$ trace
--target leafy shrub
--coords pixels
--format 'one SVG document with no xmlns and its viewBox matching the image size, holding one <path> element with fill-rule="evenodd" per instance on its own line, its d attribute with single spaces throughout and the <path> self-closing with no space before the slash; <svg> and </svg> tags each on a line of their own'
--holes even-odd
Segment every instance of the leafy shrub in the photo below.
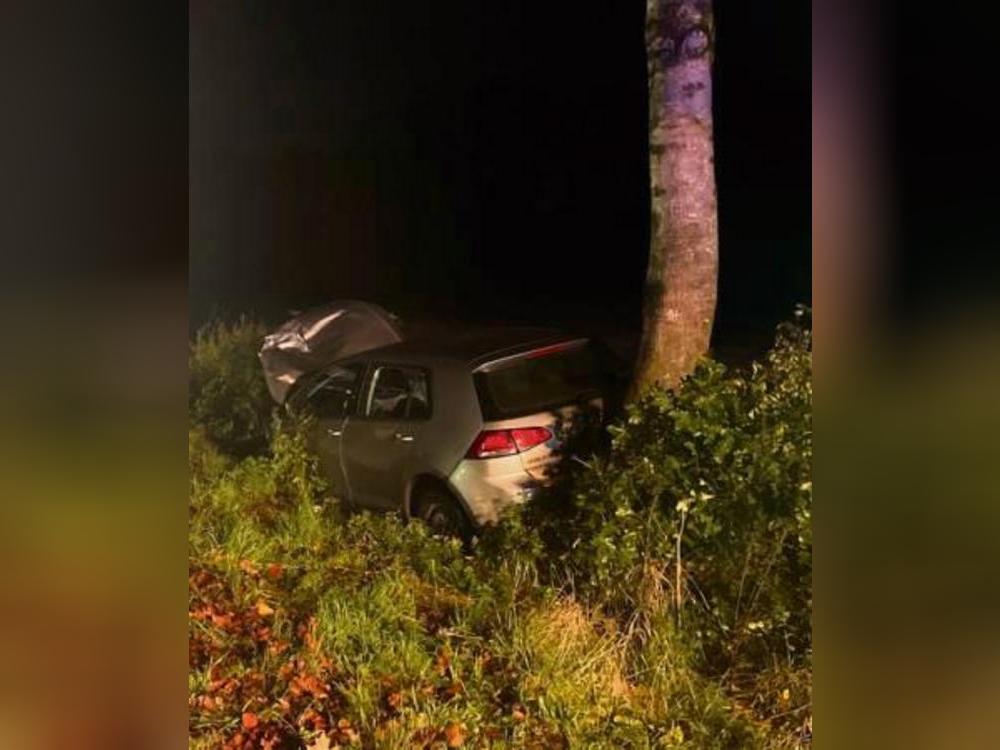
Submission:
<svg viewBox="0 0 1000 750">
<path fill-rule="evenodd" d="M 192 423 L 199 426 L 210 440 L 223 452 L 237 456 L 263 452 L 267 448 L 271 413 L 273 406 L 256 353 L 266 332 L 262 323 L 243 318 L 231 324 L 220 321 L 211 322 L 199 330 L 191 347 L 189 358 L 189 415 Z"/>
<path fill-rule="evenodd" d="M 776 713 L 796 699 L 808 702 L 809 683 L 798 679 L 808 672 L 811 659 L 811 334 L 798 325 L 783 325 L 766 360 L 743 372 L 732 372 L 719 363 L 707 359 L 675 390 L 653 389 L 628 408 L 623 422 L 613 427 L 611 453 L 572 473 L 538 501 L 514 512 L 512 521 L 486 541 L 493 554 L 521 554 L 524 549 L 541 549 L 539 567 L 551 582 L 569 581 L 578 596 L 616 616 L 644 642 L 668 639 L 677 659 L 684 652 L 694 668 L 727 682 L 733 693 L 760 707 L 760 714 Z M 756 694 L 760 674 L 773 671 L 779 665 L 787 687 L 795 683 L 797 696 L 777 689 L 778 706 L 763 705 Z"/>
</svg>

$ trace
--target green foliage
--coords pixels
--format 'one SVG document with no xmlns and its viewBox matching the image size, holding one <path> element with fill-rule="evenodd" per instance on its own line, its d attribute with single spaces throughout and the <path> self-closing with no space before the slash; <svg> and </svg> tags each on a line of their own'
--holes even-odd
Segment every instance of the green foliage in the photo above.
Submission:
<svg viewBox="0 0 1000 750">
<path fill-rule="evenodd" d="M 568 561 L 585 592 L 622 610 L 654 608 L 679 596 L 675 588 L 680 563 L 681 597 L 692 606 L 681 614 L 696 617 L 700 627 L 726 641 L 767 641 L 771 646 L 804 651 L 809 639 L 811 548 L 811 362 L 807 333 L 785 328 L 764 364 L 755 364 L 747 375 L 730 373 L 721 364 L 705 360 L 677 391 L 655 390 L 629 407 L 625 423 L 614 428 L 612 452 L 583 476 L 573 496 L 573 518 L 559 521 L 564 536 L 571 528 Z"/>
<path fill-rule="evenodd" d="M 269 395 L 258 358 L 257 353 L 266 331 L 262 323 L 243 318 L 231 324 L 219 321 L 208 324 L 199 330 L 191 347 L 189 358 L 189 414 L 192 424 L 199 426 L 210 440 L 223 452 L 238 456 L 260 453 L 267 447 L 271 414 L 273 403 Z"/>
<path fill-rule="evenodd" d="M 201 436 L 191 436 L 192 485 L 190 547 L 191 731 L 193 747 L 281 738 L 291 746 L 308 745 L 324 733 L 334 744 L 385 747 L 429 747 L 460 731 L 471 746 L 516 747 L 752 747 L 725 738 L 756 738 L 753 722 L 735 712 L 715 685 L 680 678 L 655 680 L 670 664 L 629 656 L 626 636 L 609 620 L 540 580 L 527 560 L 467 556 L 459 542 L 432 537 L 422 524 L 405 524 L 395 515 L 346 512 L 337 502 L 327 501 L 298 424 L 276 428 L 268 454 L 234 462 L 223 457 Z M 248 710 L 259 723 L 250 729 L 240 723 Z M 710 744 L 691 744 L 700 734 L 715 737 Z"/>
<path fill-rule="evenodd" d="M 812 459 L 811 334 L 800 325 L 783 325 L 767 358 L 742 373 L 706 359 L 675 391 L 653 389 L 629 406 L 623 422 L 613 427 L 610 453 L 573 472 L 536 503 L 514 512 L 512 521 L 486 541 L 491 554 L 521 554 L 524 549 L 541 549 L 537 565 L 551 583 L 570 582 L 576 594 L 631 627 L 640 643 L 664 637 L 665 622 L 670 624 L 669 640 L 701 673 L 726 682 L 732 694 L 757 707 L 765 715 L 789 708 L 793 698 L 808 703 L 809 682 L 800 679 L 811 670 L 811 465 Z M 786 682 L 761 699 L 759 676 L 777 670 Z M 799 686 L 793 696 L 783 692 L 793 682 Z"/>
<path fill-rule="evenodd" d="M 466 747 L 786 748 L 801 747 L 800 730 L 810 705 L 811 532 L 811 357 L 808 331 L 784 326 L 768 359 L 741 373 L 707 361 L 674 392 L 654 391 L 629 407 L 607 454 L 569 473 L 540 501 L 523 506 L 484 536 L 475 555 L 467 555 L 459 542 L 432 537 L 425 527 L 391 514 L 351 513 L 329 498 L 304 437 L 308 424 L 288 419 L 260 427 L 261 453 L 238 458 L 220 449 L 209 426 L 196 417 L 190 440 L 190 732 L 192 747 L 238 746 L 244 742 L 282 746 L 434 747 L 461 739 Z M 205 335 L 195 347 L 221 380 L 244 369 L 217 360 L 255 350 L 254 337 L 239 327 Z M 234 387 L 220 382 L 214 391 L 221 400 Z"/>
</svg>

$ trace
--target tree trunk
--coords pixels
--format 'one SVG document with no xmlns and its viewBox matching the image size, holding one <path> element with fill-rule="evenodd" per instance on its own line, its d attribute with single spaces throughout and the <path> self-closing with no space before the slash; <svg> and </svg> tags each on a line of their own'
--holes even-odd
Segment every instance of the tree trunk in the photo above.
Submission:
<svg viewBox="0 0 1000 750">
<path fill-rule="evenodd" d="M 718 257 L 718 239 L 712 127 L 711 67 L 713 52 L 712 0 L 647 0 L 646 35 L 650 115 L 651 236 L 643 315 L 643 332 L 632 391 L 633 397 L 652 384 L 674 387 L 708 351 L 716 304 Z"/>
</svg>

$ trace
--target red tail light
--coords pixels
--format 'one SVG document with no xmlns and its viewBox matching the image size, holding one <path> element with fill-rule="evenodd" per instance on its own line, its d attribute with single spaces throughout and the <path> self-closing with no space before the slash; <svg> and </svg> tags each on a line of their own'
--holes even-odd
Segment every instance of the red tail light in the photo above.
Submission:
<svg viewBox="0 0 1000 750">
<path fill-rule="evenodd" d="M 552 438 L 552 433 L 549 429 L 541 427 L 529 427 L 506 430 L 484 430 L 476 438 L 467 453 L 467 458 L 481 459 L 513 455 L 524 451 L 546 442 Z"/>
<path fill-rule="evenodd" d="M 478 435 L 467 453 L 467 457 L 481 459 L 515 454 L 519 451 L 509 430 L 485 430 Z"/>
<path fill-rule="evenodd" d="M 552 438 L 552 433 L 549 429 L 542 427 L 531 427 L 527 428 L 517 428 L 510 431 L 514 441 L 519 451 L 525 451 L 531 448 L 546 442 Z"/>
</svg>

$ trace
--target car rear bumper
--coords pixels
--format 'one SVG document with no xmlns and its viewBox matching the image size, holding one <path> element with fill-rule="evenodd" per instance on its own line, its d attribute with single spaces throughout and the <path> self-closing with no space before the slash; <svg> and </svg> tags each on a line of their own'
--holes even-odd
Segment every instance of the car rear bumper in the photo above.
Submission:
<svg viewBox="0 0 1000 750">
<path fill-rule="evenodd" d="M 528 500 L 538 487 L 538 481 L 526 471 L 519 455 L 483 459 L 465 459 L 460 462 L 449 478 L 452 488 L 462 499 L 471 518 L 478 527 L 496 522 L 505 508 Z"/>
</svg>

